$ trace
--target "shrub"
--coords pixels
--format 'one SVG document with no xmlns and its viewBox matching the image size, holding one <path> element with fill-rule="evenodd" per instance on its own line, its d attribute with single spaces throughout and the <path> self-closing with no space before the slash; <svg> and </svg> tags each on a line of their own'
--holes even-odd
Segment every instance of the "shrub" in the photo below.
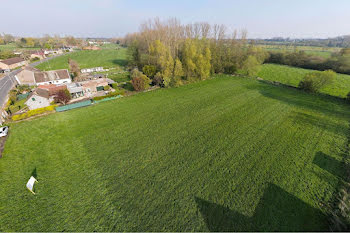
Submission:
<svg viewBox="0 0 350 233">
<path fill-rule="evenodd" d="M 327 71 L 320 72 L 320 71 L 313 72 L 306 74 L 302 81 L 300 81 L 299 86 L 300 89 L 311 92 L 319 92 L 320 89 L 332 83 L 336 76 L 335 72 L 331 70 L 327 70 Z"/>
<path fill-rule="evenodd" d="M 97 101 L 100 100 L 107 98 L 114 97 L 119 95 L 123 95 L 122 96 L 126 93 L 125 92 L 124 90 L 120 90 L 118 91 L 112 92 L 107 95 L 103 96 L 94 97 L 93 100 Z"/>
<path fill-rule="evenodd" d="M 112 88 L 116 90 L 118 89 L 118 83 L 112 83 Z"/>
<path fill-rule="evenodd" d="M 32 116 L 33 116 L 45 113 L 46 112 L 50 112 L 55 110 L 55 107 L 58 105 L 52 105 L 47 107 L 35 109 L 22 114 L 12 116 L 12 120 L 15 121 L 16 121 L 28 118 Z"/>
<path fill-rule="evenodd" d="M 111 89 L 109 85 L 105 86 L 104 87 L 104 91 L 107 91 Z"/>
<path fill-rule="evenodd" d="M 163 86 L 163 80 L 162 76 L 160 72 L 158 72 L 154 77 L 152 82 L 154 85 Z"/>
<path fill-rule="evenodd" d="M 142 70 L 145 75 L 149 77 L 153 77 L 156 73 L 156 67 L 153 65 L 145 65 Z"/>
</svg>

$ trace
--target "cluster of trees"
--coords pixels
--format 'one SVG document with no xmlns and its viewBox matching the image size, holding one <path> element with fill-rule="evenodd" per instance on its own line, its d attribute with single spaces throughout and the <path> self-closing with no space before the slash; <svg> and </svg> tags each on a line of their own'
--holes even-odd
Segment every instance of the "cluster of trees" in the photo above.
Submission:
<svg viewBox="0 0 350 233">
<path fill-rule="evenodd" d="M 15 43 L 17 47 L 30 47 L 28 48 L 37 47 L 50 49 L 53 48 L 59 48 L 61 47 L 70 45 L 71 46 L 82 46 L 84 42 L 83 40 L 72 37 L 74 36 L 69 36 L 61 37 L 57 35 L 53 36 L 48 35 L 44 35 L 44 36 L 39 38 L 27 37 L 23 37 L 17 38 L 10 34 L 0 34 L 0 44 L 6 44 Z"/>
<path fill-rule="evenodd" d="M 338 53 L 334 53 L 330 58 L 326 58 L 318 56 L 307 54 L 303 51 L 285 52 L 270 52 L 270 56 L 264 61 L 267 63 L 273 63 L 294 66 L 309 69 L 321 70 L 322 71 L 331 69 L 339 73 L 350 74 L 350 48 L 344 48 Z"/>
<path fill-rule="evenodd" d="M 249 75 L 255 75 L 258 70 L 259 65 L 262 64 L 268 55 L 263 49 L 254 46 L 254 44 L 248 44 L 246 38 L 246 30 L 239 33 L 236 31 L 229 35 L 227 28 L 223 25 L 211 25 L 207 23 L 199 23 L 184 25 L 180 23 L 177 19 L 170 19 L 164 22 L 158 19 L 154 19 L 142 24 L 140 28 L 140 32 L 127 35 L 121 43 L 127 46 L 131 57 L 131 66 L 138 68 L 138 72 L 135 71 L 131 78 L 137 78 L 133 83 L 139 90 L 140 80 L 147 80 L 141 75 L 145 75 L 153 84 L 166 87 L 177 86 L 187 82 L 191 82 L 208 78 L 212 73 L 223 73 L 232 74 L 237 73 Z"/>
<path fill-rule="evenodd" d="M 279 45 L 300 46 L 307 46 L 328 47 L 341 47 L 343 48 L 350 47 L 350 35 L 344 35 L 346 36 L 341 36 L 333 38 L 321 39 L 293 39 L 289 38 L 277 37 L 269 39 L 261 39 L 255 40 L 256 42 L 260 44 Z"/>
</svg>

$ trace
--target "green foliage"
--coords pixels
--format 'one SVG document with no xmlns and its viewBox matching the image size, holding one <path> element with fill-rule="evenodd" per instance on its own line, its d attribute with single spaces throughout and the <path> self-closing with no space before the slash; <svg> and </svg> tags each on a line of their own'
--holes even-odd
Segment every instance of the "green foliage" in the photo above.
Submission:
<svg viewBox="0 0 350 233">
<path fill-rule="evenodd" d="M 302 81 L 300 81 L 299 86 L 300 89 L 311 92 L 319 92 L 321 88 L 325 86 L 330 85 L 334 80 L 336 76 L 335 72 L 331 70 L 327 70 L 322 72 L 318 71 L 306 74 Z"/>
<path fill-rule="evenodd" d="M 125 91 L 123 90 L 117 90 L 117 91 L 109 93 L 108 95 L 102 96 L 98 96 L 93 98 L 93 100 L 97 101 L 100 100 L 107 98 L 114 97 L 119 95 L 123 95 L 121 96 L 125 95 Z"/>
<path fill-rule="evenodd" d="M 245 75 L 252 76 L 256 76 L 258 73 L 259 72 L 261 63 L 259 62 L 255 56 L 249 55 L 245 61 L 243 63 L 242 68 L 240 72 L 241 73 Z"/>
<path fill-rule="evenodd" d="M 12 116 L 12 120 L 15 121 L 21 120 L 24 119 L 37 115 L 42 114 L 47 112 L 51 112 L 54 111 L 54 110 L 57 105 L 50 105 L 50 106 L 42 108 L 40 108 L 28 111 L 22 114 L 14 115 Z"/>
<path fill-rule="evenodd" d="M 254 80 L 222 75 L 218 78 L 202 81 L 177 88 L 144 93 L 120 100 L 51 115 L 38 119 L 11 124 L 10 132 L 0 164 L 1 170 L 0 181 L 0 225 L 2 231 L 42 232 L 79 231 L 205 231 L 328 231 L 328 206 L 319 203 L 330 203 L 336 195 L 340 183 L 345 183 L 347 169 L 341 161 L 348 161 L 346 150 L 350 111 L 348 105 L 323 96 L 311 95 L 293 89 L 273 86 Z M 32 195 L 24 186 L 34 170 L 39 182 L 35 184 L 37 195 Z"/>
<path fill-rule="evenodd" d="M 156 73 L 156 67 L 153 65 L 145 65 L 142 70 L 145 75 L 151 78 L 153 78 Z"/>
<path fill-rule="evenodd" d="M 138 91 L 142 91 L 148 89 L 150 86 L 151 80 L 145 75 L 141 72 L 136 69 L 133 69 L 131 73 L 132 80 L 131 80 L 134 90 Z"/>
<path fill-rule="evenodd" d="M 112 83 L 112 88 L 116 90 L 118 89 L 118 85 L 120 84 L 117 83 Z"/>
<path fill-rule="evenodd" d="M 104 91 L 108 91 L 112 88 L 108 85 L 106 86 L 104 86 Z"/>
<path fill-rule="evenodd" d="M 306 74 L 313 72 L 313 70 L 311 70 L 287 66 L 274 64 L 263 64 L 258 74 L 258 76 L 264 79 L 264 80 L 277 81 L 281 83 L 297 87 Z M 333 81 L 330 85 L 323 87 L 319 92 L 335 96 L 339 96 L 345 98 L 348 93 L 350 89 L 350 76 L 343 74 L 337 74 L 336 78 Z"/>
</svg>

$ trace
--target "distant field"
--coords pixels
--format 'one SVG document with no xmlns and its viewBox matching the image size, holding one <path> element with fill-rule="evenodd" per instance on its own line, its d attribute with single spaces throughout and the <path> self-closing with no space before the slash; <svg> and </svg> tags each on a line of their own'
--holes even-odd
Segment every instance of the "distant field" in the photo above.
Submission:
<svg viewBox="0 0 350 233">
<path fill-rule="evenodd" d="M 340 51 L 340 49 L 338 48 L 315 47 L 309 46 L 299 46 L 295 47 L 293 46 L 273 45 L 258 45 L 269 51 L 282 52 L 286 51 L 290 52 L 295 51 L 295 48 L 298 51 L 304 51 L 308 54 L 319 56 L 326 58 L 327 58 L 331 57 L 332 53 L 335 53 Z"/>
<path fill-rule="evenodd" d="M 37 47 L 26 48 L 22 48 L 16 47 L 18 46 L 14 43 L 10 43 L 12 44 L 0 45 L 0 51 L 11 50 L 9 51 L 17 50 L 15 51 L 26 50 L 37 50 L 42 49 Z"/>
<path fill-rule="evenodd" d="M 294 86 L 298 86 L 299 83 L 307 73 L 314 71 L 312 70 L 304 69 L 281 65 L 271 64 L 264 64 L 258 74 L 258 76 L 266 80 L 275 81 Z M 341 74 L 337 74 L 336 81 L 335 79 L 334 83 L 322 89 L 321 88 L 321 92 L 327 94 L 335 96 L 345 97 L 350 91 L 350 75 Z"/>
<path fill-rule="evenodd" d="M 67 54 L 53 59 L 47 62 L 40 64 L 36 68 L 43 70 L 68 69 L 68 59 L 70 58 L 78 62 L 81 68 L 88 68 L 101 66 L 105 68 L 110 68 L 118 66 L 125 66 L 127 63 L 127 56 L 126 49 L 121 49 L 117 50 L 110 46 L 106 46 L 104 49 L 95 51 L 82 50 Z"/>
<path fill-rule="evenodd" d="M 348 142 L 349 106 L 342 102 L 329 98 L 307 94 L 301 91 L 270 85 L 251 79 L 228 76 L 218 76 L 217 78 L 176 88 L 158 90 L 53 115 L 10 125 L 10 134 L 0 164 L 0 231 L 329 231 L 327 219 L 329 202 L 333 200 L 340 184 L 345 180 L 346 169 L 341 162 L 349 155 L 345 146 Z M 40 181 L 36 185 L 37 196 L 32 195 L 24 186 L 32 174 Z"/>
</svg>

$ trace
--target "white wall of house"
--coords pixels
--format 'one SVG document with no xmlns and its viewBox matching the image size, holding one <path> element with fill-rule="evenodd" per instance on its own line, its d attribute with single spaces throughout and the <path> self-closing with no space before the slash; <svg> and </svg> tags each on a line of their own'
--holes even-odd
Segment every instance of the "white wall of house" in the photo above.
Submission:
<svg viewBox="0 0 350 233">
<path fill-rule="evenodd" d="M 39 108 L 41 108 L 45 107 L 50 106 L 49 98 L 48 100 L 47 98 L 37 95 L 32 95 L 25 103 L 28 107 L 31 110 Z"/>
<path fill-rule="evenodd" d="M 37 82 L 36 84 L 37 86 L 41 85 L 54 84 L 56 85 L 61 84 L 65 84 L 70 83 L 72 82 L 70 78 L 68 79 L 62 79 L 50 81 L 44 82 Z"/>
</svg>

